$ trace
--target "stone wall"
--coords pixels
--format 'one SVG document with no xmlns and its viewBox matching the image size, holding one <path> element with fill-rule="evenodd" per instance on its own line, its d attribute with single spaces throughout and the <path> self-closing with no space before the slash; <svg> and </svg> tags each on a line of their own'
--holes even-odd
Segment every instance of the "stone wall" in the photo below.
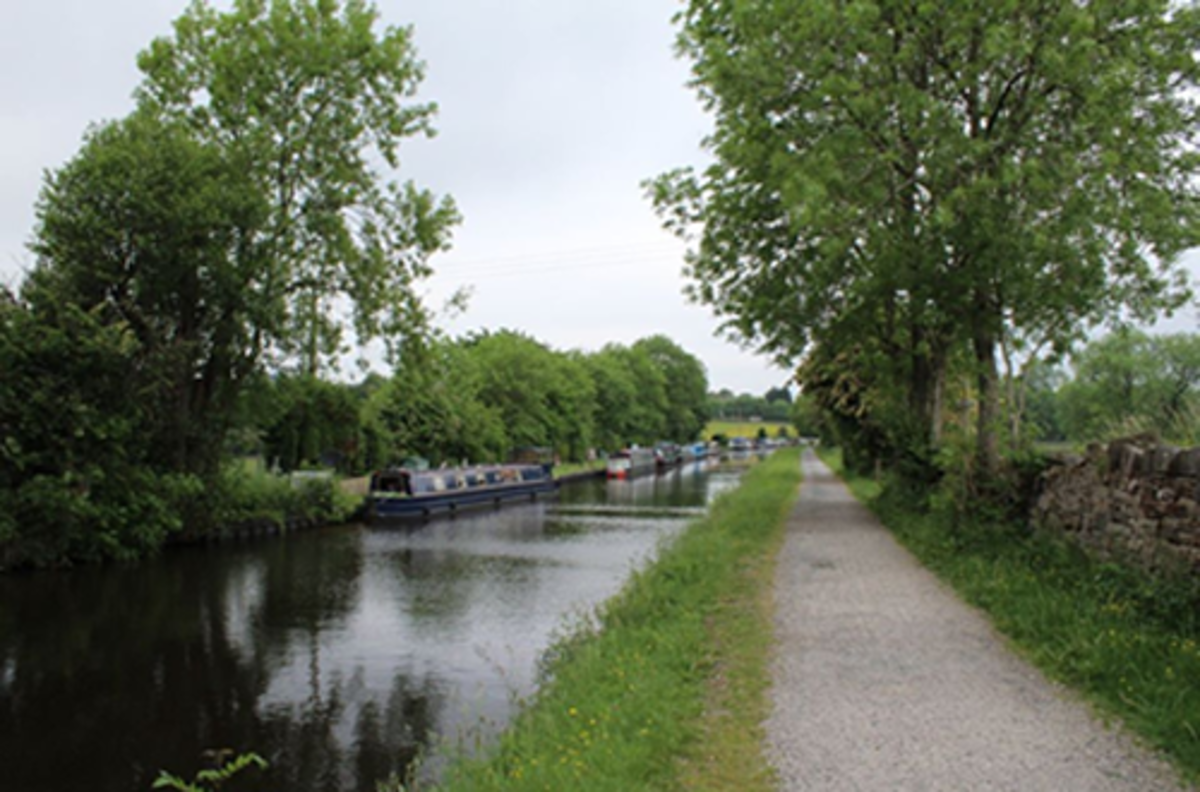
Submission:
<svg viewBox="0 0 1200 792">
<path fill-rule="evenodd" d="M 1107 447 L 1092 445 L 1084 457 L 1068 457 L 1052 460 L 1040 478 L 1033 518 L 1038 526 L 1063 533 L 1102 558 L 1132 562 L 1155 571 L 1180 571 L 1200 576 L 1200 448 L 1182 449 L 1159 444 L 1147 436 L 1115 441 Z"/>
</svg>

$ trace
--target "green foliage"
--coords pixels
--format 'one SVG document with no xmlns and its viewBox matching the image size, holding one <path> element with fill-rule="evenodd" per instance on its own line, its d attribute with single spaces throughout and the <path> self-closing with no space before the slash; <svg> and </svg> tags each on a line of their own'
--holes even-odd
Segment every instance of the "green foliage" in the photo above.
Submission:
<svg viewBox="0 0 1200 792">
<path fill-rule="evenodd" d="M 1001 352 L 1064 351 L 1088 326 L 1124 314 L 1142 318 L 1182 305 L 1189 291 L 1176 257 L 1198 241 L 1194 87 L 1200 70 L 1193 48 L 1200 30 L 1200 8 L 1161 1 L 1127 4 L 1003 2 L 960 4 L 770 0 L 754 3 L 690 0 L 678 15 L 680 52 L 692 61 L 695 87 L 715 122 L 711 165 L 665 173 L 646 187 L 666 226 L 694 244 L 688 260 L 692 298 L 715 309 L 728 332 L 789 364 L 816 355 L 851 367 L 857 403 L 837 413 L 836 423 L 864 425 L 841 432 L 867 456 L 910 458 L 916 471 L 927 469 L 945 417 L 943 398 L 953 381 L 966 378 L 974 390 L 978 468 L 989 475 L 997 464 L 1000 393 L 997 360 Z"/>
<path fill-rule="evenodd" d="M 267 340 L 300 357 L 308 374 L 315 374 L 319 363 L 342 352 L 343 328 L 330 309 L 343 298 L 353 310 L 353 330 L 360 340 L 381 336 L 391 348 L 425 329 L 427 318 L 413 284 L 429 274 L 428 256 L 447 246 L 449 229 L 459 220 L 453 204 L 411 184 L 385 180 L 374 163 L 397 167 L 399 146 L 407 137 L 432 134 L 433 105 L 411 102 L 425 71 L 415 55 L 410 29 L 390 27 L 377 31 L 378 12 L 371 3 L 330 0 L 237 0 L 229 11 L 218 11 L 203 0 L 196 0 L 175 23 L 174 37 L 156 39 L 137 59 L 145 78 L 138 91 L 139 105 L 152 114 L 184 123 L 199 139 L 219 146 L 241 166 L 269 203 L 266 221 L 238 254 L 252 256 L 259 274 L 255 281 L 272 306 L 261 329 Z"/>
<path fill-rule="evenodd" d="M 647 433 L 635 424 L 638 419 L 632 408 L 641 401 L 638 384 L 631 369 L 627 364 L 629 357 L 624 348 L 610 344 L 598 352 L 584 357 L 584 361 L 594 385 L 596 399 L 595 410 L 595 436 L 598 447 L 608 450 L 616 450 Z"/>
<path fill-rule="evenodd" d="M 787 399 L 779 397 L 780 392 L 787 394 L 787 389 L 771 389 L 763 396 L 757 396 L 748 393 L 734 394 L 729 389 L 707 395 L 707 411 L 712 418 L 722 420 L 742 420 L 758 419 L 768 421 L 786 421 L 790 419 L 791 403 L 790 394 Z M 767 398 L 773 394 L 775 398 Z"/>
<path fill-rule="evenodd" d="M 1200 405 L 1200 335 L 1184 334 L 1153 336 L 1127 329 L 1111 334 L 1088 345 L 1074 359 L 1074 378 L 1059 389 L 1058 398 L 1066 436 L 1080 442 L 1109 439 L 1117 435 L 1148 431 L 1185 443 L 1196 433 L 1191 421 Z"/>
<path fill-rule="evenodd" d="M 667 405 L 665 437 L 677 442 L 688 442 L 697 438 L 709 417 L 707 401 L 707 376 L 703 364 L 664 335 L 656 335 L 636 342 L 633 346 L 633 352 L 645 354 L 664 375 Z"/>
<path fill-rule="evenodd" d="M 250 339 L 255 317 L 264 311 L 252 287 L 256 276 L 253 265 L 234 256 L 240 236 L 263 218 L 262 199 L 232 160 L 218 147 L 193 141 L 186 130 L 137 113 L 127 119 L 92 129 L 78 155 L 60 170 L 48 176 L 38 204 L 38 223 L 32 248 L 38 260 L 22 291 L 37 318 L 52 324 L 67 305 L 89 312 L 98 322 L 128 334 L 126 371 L 145 405 L 140 428 L 150 437 L 148 462 L 179 472 L 205 475 L 215 467 L 236 394 L 236 381 L 250 371 L 256 357 Z"/>
<path fill-rule="evenodd" d="M 266 385 L 260 398 L 269 400 L 270 406 L 260 418 L 259 426 L 263 433 L 262 451 L 266 457 L 285 471 L 325 465 L 348 473 L 357 458 L 360 439 L 360 400 L 349 386 L 328 382 L 306 375 L 291 376 L 280 375 Z"/>
<path fill-rule="evenodd" d="M 480 400 L 481 371 L 459 346 L 447 341 L 437 341 L 427 348 L 415 349 L 402 359 L 390 380 L 368 399 L 364 414 L 372 426 L 376 426 L 388 445 L 380 450 L 379 463 L 396 464 L 411 456 L 425 457 L 437 465 L 443 462 L 457 464 L 464 459 L 477 462 L 502 460 L 508 444 L 502 419 L 498 412 Z"/>
<path fill-rule="evenodd" d="M 232 462 L 223 466 L 220 478 L 210 486 L 206 496 L 213 514 L 213 525 L 219 528 L 231 527 L 252 523 L 269 523 L 282 528 L 291 520 L 300 520 L 333 523 L 344 521 L 358 505 L 358 499 L 343 495 L 332 476 L 294 481 L 290 477 L 274 474 L 240 462 Z"/>
<path fill-rule="evenodd" d="M 377 422 L 358 432 L 358 404 L 342 389 L 312 380 L 280 381 L 273 420 L 246 419 L 246 390 L 267 363 L 295 355 L 314 376 L 320 363 L 343 353 L 344 308 L 359 340 L 383 336 L 390 348 L 426 336 L 429 327 L 415 284 L 429 274 L 428 257 L 445 247 L 458 216 L 451 201 L 388 179 L 377 163 L 396 167 L 399 143 L 412 135 L 431 133 L 432 105 L 410 102 L 423 74 L 407 29 L 376 30 L 377 12 L 368 2 L 327 0 L 239 0 L 226 12 L 196 0 L 175 23 L 174 37 L 155 40 L 138 60 L 145 77 L 130 117 L 92 128 L 74 159 L 47 177 L 39 201 L 32 249 L 38 258 L 17 302 L 5 295 L 0 425 L 4 428 L 0 532 L 0 564 L 131 557 L 157 548 L 167 534 L 185 527 L 194 535 L 214 528 L 214 493 L 228 489 L 219 468 L 228 445 L 253 446 L 265 436 L 274 454 L 297 466 L 333 450 L 344 460 L 357 459 L 360 439 L 376 440 Z"/>
<path fill-rule="evenodd" d="M 820 409 L 813 398 L 805 394 L 803 394 L 790 404 L 790 420 L 798 435 L 802 437 L 821 437 L 824 423 Z"/>
<path fill-rule="evenodd" d="M 439 788 L 445 790 L 616 790 L 674 788 L 681 770 L 684 755 L 715 749 L 701 730 L 705 700 L 721 674 L 761 674 L 766 652 L 735 660 L 729 649 L 713 642 L 734 626 L 730 602 L 747 594 L 745 572 L 777 544 L 787 510 L 795 496 L 799 475 L 796 452 L 780 452 L 750 471 L 739 488 L 717 500 L 709 514 L 660 551 L 656 562 L 634 575 L 619 595 L 604 605 L 597 616 L 560 641 L 551 652 L 547 680 L 489 756 L 453 763 Z M 746 698 L 737 709 L 761 701 L 763 686 L 738 687 Z M 752 718 L 744 730 L 756 728 Z"/>
<path fill-rule="evenodd" d="M 409 456 L 422 456 L 434 462 L 491 461 L 506 459 L 515 448 L 551 447 L 562 460 L 583 461 L 591 448 L 614 450 L 633 442 L 647 445 L 667 437 L 670 430 L 695 433 L 691 426 L 705 412 L 697 404 L 707 386 L 700 361 L 662 336 L 643 340 L 631 348 L 613 344 L 593 354 L 558 352 L 518 332 L 483 332 L 457 340 L 439 339 L 411 348 L 400 362 L 391 381 L 368 398 L 362 421 L 392 446 L 375 457 L 385 462 L 398 462 Z M 671 370 L 675 387 L 669 388 L 665 370 Z"/>
<path fill-rule="evenodd" d="M 126 328 L 99 322 L 94 315 L 67 303 L 49 316 L 38 317 L 22 304 L 0 305 L 0 370 L 6 372 L 0 383 L 0 426 L 4 440 L 0 447 L 0 557 L 0 566 L 28 564 L 42 566 L 77 560 L 126 560 L 156 549 L 168 534 L 180 528 L 179 505 L 199 492 L 199 483 L 194 477 L 145 466 L 150 439 L 142 430 L 144 401 L 140 382 L 129 374 L 136 343 Z"/>
<path fill-rule="evenodd" d="M 226 783 L 251 768 L 266 769 L 269 765 L 262 757 L 254 753 L 244 753 L 231 758 L 216 769 L 208 769 L 197 772 L 193 781 L 189 782 L 164 770 L 154 782 L 152 789 L 168 789 L 177 792 L 216 792 Z"/>
<path fill-rule="evenodd" d="M 594 386 L 585 368 L 576 359 L 556 353 L 529 337 L 510 331 L 484 333 L 464 340 L 464 354 L 479 371 L 479 401 L 502 419 L 510 450 L 520 447 L 545 445 L 556 449 L 564 458 L 581 459 L 592 441 Z"/>
</svg>

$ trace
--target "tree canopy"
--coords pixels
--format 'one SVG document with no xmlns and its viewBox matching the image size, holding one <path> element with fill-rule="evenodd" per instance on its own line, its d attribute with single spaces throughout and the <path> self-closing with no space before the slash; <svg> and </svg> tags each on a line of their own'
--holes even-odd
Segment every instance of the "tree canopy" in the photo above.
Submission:
<svg viewBox="0 0 1200 792">
<path fill-rule="evenodd" d="M 697 93 L 716 119 L 708 168 L 667 172 L 648 186 L 665 224 L 687 238 L 698 232 L 688 260 L 692 297 L 713 307 L 730 332 L 792 365 L 822 349 L 823 360 L 836 360 L 853 351 L 882 388 L 877 399 L 888 442 L 915 450 L 939 442 L 951 368 L 973 378 L 981 469 L 995 464 L 999 357 L 1015 349 L 1067 348 L 1087 326 L 1123 313 L 1142 318 L 1177 307 L 1189 296 L 1175 257 L 1197 241 L 1194 44 L 1200 31 L 1197 7 L 1160 0 L 1132 3 L 1011 0 L 959 3 L 894 0 L 691 0 L 679 15 L 679 51 L 692 61 Z"/>
<path fill-rule="evenodd" d="M 346 351 L 346 327 L 360 340 L 381 337 L 392 351 L 421 342 L 431 332 L 418 287 L 459 217 L 451 201 L 394 178 L 400 144 L 412 135 L 431 134 L 434 105 L 413 100 L 423 74 L 408 28 L 379 28 L 376 9 L 362 0 L 236 0 L 226 12 L 196 0 L 175 23 L 173 36 L 156 40 L 138 58 L 144 77 L 130 116 L 91 128 L 76 156 L 44 179 L 32 244 L 36 264 L 17 295 L 5 295 L 0 361 L 8 382 L 0 395 L 0 424 L 5 430 L 4 456 L 0 458 L 0 510 L 19 519 L 0 521 L 0 567 L 8 539 L 20 533 L 26 559 L 125 557 L 157 546 L 170 530 L 208 528 L 220 488 L 222 453 L 245 405 L 247 388 L 269 370 L 302 369 L 308 376 L 287 397 L 296 409 L 319 406 L 324 416 L 355 414 L 358 407 L 315 381 L 316 372 Z M 294 459 L 306 455 L 316 423 L 293 413 L 279 427 L 304 427 L 305 434 L 273 438 Z M 32 534 L 53 522 L 56 508 L 62 525 L 45 543 Z M 343 433 L 336 440 L 350 452 L 358 439 Z"/>
<path fill-rule="evenodd" d="M 272 322 L 259 328 L 262 338 L 284 353 L 297 356 L 310 374 L 345 351 L 343 323 L 335 307 L 349 305 L 354 330 L 361 341 L 379 336 L 394 349 L 410 334 L 423 331 L 428 320 L 413 284 L 430 274 L 427 257 L 448 245 L 450 228 L 459 220 L 454 204 L 408 182 L 395 182 L 384 169 L 398 168 L 400 143 L 413 135 L 431 135 L 436 105 L 412 101 L 425 71 L 416 57 L 410 28 L 388 27 L 377 31 L 378 11 L 362 0 L 235 0 L 230 11 L 220 12 L 203 0 L 195 0 L 175 23 L 174 36 L 156 39 L 137 59 L 145 78 L 137 94 L 142 111 L 185 125 L 199 140 L 219 147 L 241 168 L 267 203 L 267 217 L 242 242 L 237 254 L 251 256 L 258 262 L 255 284 L 273 303 Z"/>
</svg>

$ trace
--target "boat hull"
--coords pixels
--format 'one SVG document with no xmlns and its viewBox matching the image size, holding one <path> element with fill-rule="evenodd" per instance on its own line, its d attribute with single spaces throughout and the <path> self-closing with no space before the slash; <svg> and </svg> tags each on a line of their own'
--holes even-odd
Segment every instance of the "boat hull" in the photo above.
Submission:
<svg viewBox="0 0 1200 792">
<path fill-rule="evenodd" d="M 615 455 L 609 459 L 606 469 L 606 474 L 609 479 L 626 480 L 642 475 L 651 474 L 656 471 L 656 461 L 652 453 L 647 453 L 631 455 L 627 453 Z"/>
<path fill-rule="evenodd" d="M 469 489 L 403 497 L 368 496 L 367 511 L 369 519 L 373 521 L 395 519 L 427 518 L 439 515 L 454 514 L 460 511 L 500 505 L 504 502 L 522 500 L 535 500 L 538 496 L 554 492 L 558 487 L 553 480 L 524 482 L 500 486 L 478 487 Z"/>
</svg>

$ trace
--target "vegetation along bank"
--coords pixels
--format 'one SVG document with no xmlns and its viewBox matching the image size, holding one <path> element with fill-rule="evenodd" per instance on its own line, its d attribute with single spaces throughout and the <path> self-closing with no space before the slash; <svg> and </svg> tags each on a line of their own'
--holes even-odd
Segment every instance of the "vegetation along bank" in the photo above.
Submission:
<svg viewBox="0 0 1200 792">
<path fill-rule="evenodd" d="M 787 513 L 795 498 L 800 478 L 797 449 L 780 451 L 748 471 L 737 489 L 720 497 L 705 516 L 690 525 L 589 622 L 573 630 L 552 649 L 545 664 L 546 682 L 492 751 L 480 758 L 460 760 L 448 768 L 441 790 L 550 790 L 585 789 L 597 792 L 653 788 L 768 790 L 772 781 L 761 751 L 761 722 L 766 715 L 767 655 L 772 631 L 768 592 Z"/>
</svg>

